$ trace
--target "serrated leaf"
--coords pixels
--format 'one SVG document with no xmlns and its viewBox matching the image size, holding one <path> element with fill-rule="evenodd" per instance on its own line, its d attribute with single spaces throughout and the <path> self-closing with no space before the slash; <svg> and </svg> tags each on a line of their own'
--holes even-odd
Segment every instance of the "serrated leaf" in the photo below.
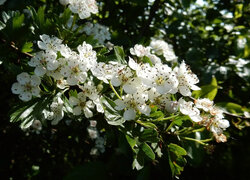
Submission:
<svg viewBox="0 0 250 180">
<path fill-rule="evenodd" d="M 21 52 L 27 53 L 25 52 L 31 52 L 33 49 L 32 50 L 33 44 L 32 42 L 26 42 L 23 46 L 21 50 Z"/>
</svg>

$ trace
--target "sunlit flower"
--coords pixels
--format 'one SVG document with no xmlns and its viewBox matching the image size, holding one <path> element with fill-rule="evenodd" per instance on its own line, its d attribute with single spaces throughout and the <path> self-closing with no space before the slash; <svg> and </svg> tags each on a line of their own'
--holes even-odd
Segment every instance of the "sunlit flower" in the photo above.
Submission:
<svg viewBox="0 0 250 180">
<path fill-rule="evenodd" d="M 94 107 L 94 105 L 92 101 L 91 100 L 87 101 L 87 99 L 84 93 L 83 92 L 79 92 L 81 93 L 78 93 L 77 97 L 71 96 L 70 95 L 69 102 L 73 108 L 73 114 L 76 115 L 81 115 L 83 112 L 85 116 L 87 118 L 89 118 L 93 116 L 93 112 L 89 109 L 93 109 Z"/>
<path fill-rule="evenodd" d="M 31 100 L 32 96 L 34 96 L 38 97 L 40 92 L 39 86 L 41 82 L 40 78 L 38 76 L 34 75 L 29 75 L 28 73 L 24 72 L 18 75 L 17 76 L 17 82 L 13 84 L 11 89 L 13 94 L 19 94 L 19 98 L 24 101 L 28 101 Z"/>
<path fill-rule="evenodd" d="M 199 87 L 194 84 L 196 84 L 200 81 L 199 80 L 195 74 L 193 73 L 192 72 L 188 66 L 186 65 L 184 61 L 183 61 L 180 66 L 181 67 L 176 67 L 174 70 L 176 73 L 177 78 L 179 82 L 178 88 L 180 93 L 184 96 L 191 96 L 191 90 L 200 90 L 200 88 Z"/>
<path fill-rule="evenodd" d="M 193 106 L 194 104 L 194 103 L 190 101 L 188 102 L 186 102 L 182 97 L 181 100 L 180 98 L 178 102 L 179 104 L 180 112 L 185 115 L 188 115 L 192 121 L 193 120 L 194 122 L 198 122 L 202 121 L 202 118 L 200 116 L 200 112 L 197 108 Z"/>
</svg>

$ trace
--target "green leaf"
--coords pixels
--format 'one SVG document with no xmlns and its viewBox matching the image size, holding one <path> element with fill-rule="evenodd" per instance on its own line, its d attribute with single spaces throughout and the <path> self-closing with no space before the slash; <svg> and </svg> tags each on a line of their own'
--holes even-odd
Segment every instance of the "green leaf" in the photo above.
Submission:
<svg viewBox="0 0 250 180">
<path fill-rule="evenodd" d="M 155 158 L 155 154 L 151 148 L 147 143 L 143 143 L 141 146 L 142 151 L 144 152 L 146 156 L 150 158 L 152 160 L 156 159 Z"/>
<path fill-rule="evenodd" d="M 186 161 L 184 157 L 182 156 L 187 155 L 187 154 L 186 150 L 176 144 L 170 143 L 168 146 L 168 156 L 170 168 L 171 168 L 172 176 L 179 175 L 180 175 L 183 170 L 186 163 Z"/>
<path fill-rule="evenodd" d="M 218 105 L 216 106 L 220 106 L 224 108 L 229 112 L 234 113 L 243 113 L 244 111 L 242 106 L 238 104 L 230 102 L 221 102 L 216 104 Z"/>
<path fill-rule="evenodd" d="M 243 8 L 243 4 L 237 4 L 236 6 L 235 13 L 234 14 L 236 19 L 242 17 Z"/>
<path fill-rule="evenodd" d="M 126 136 L 127 142 L 128 142 L 130 146 L 134 151 L 134 148 L 136 144 L 136 140 L 131 137 L 127 135 Z"/>
<path fill-rule="evenodd" d="M 145 127 L 148 128 L 158 129 L 156 128 L 158 127 L 154 124 L 150 122 L 140 121 L 142 120 L 139 120 L 135 121 L 139 124 L 140 124 Z"/>
<path fill-rule="evenodd" d="M 143 142 L 149 142 L 153 143 L 155 142 L 159 142 L 158 133 L 155 129 L 144 129 L 144 130 L 139 136 L 139 140 Z"/>
<path fill-rule="evenodd" d="M 173 152 L 174 153 L 178 156 L 188 155 L 187 154 L 187 153 L 185 149 L 176 144 L 171 143 L 167 146 L 169 147 L 169 151 Z"/>
<path fill-rule="evenodd" d="M 201 86 L 201 90 L 194 91 L 192 92 L 192 96 L 197 99 L 198 98 L 207 98 L 211 100 L 215 100 L 214 99 L 218 91 L 218 86 L 217 81 L 215 77 L 213 77 L 211 83 L 209 85 Z"/>
<path fill-rule="evenodd" d="M 24 22 L 24 14 L 20 14 L 22 15 L 17 15 L 13 18 L 12 25 L 13 29 L 17 29 L 21 27 L 22 27 L 22 26 Z"/>
<path fill-rule="evenodd" d="M 73 96 L 73 97 L 77 98 L 78 96 L 77 90 L 70 90 L 69 92 L 69 96 Z"/>
<path fill-rule="evenodd" d="M 45 6 L 41 7 L 40 7 L 37 12 L 37 19 L 41 27 L 45 22 L 45 17 L 44 13 L 45 9 Z"/>
<path fill-rule="evenodd" d="M 118 62 L 122 64 L 126 64 L 125 55 L 123 48 L 118 46 L 115 46 L 114 49 L 116 57 Z"/>
<path fill-rule="evenodd" d="M 32 50 L 33 44 L 32 42 L 26 42 L 22 47 L 21 52 L 26 53 L 27 52 L 31 52 L 33 49 Z"/>
<path fill-rule="evenodd" d="M 149 60 L 151 59 L 146 56 L 142 56 L 144 57 L 142 59 L 143 63 L 148 63 L 152 68 L 153 64 L 151 60 Z"/>
<path fill-rule="evenodd" d="M 103 97 L 101 99 L 101 103 L 104 108 L 104 114 L 105 118 L 108 123 L 108 124 L 118 126 L 118 125 L 122 125 L 125 121 L 123 117 L 123 116 L 120 115 L 119 112 L 114 109 L 115 105 L 116 106 L 114 102 L 110 99 L 106 97 L 107 98 Z"/>
</svg>

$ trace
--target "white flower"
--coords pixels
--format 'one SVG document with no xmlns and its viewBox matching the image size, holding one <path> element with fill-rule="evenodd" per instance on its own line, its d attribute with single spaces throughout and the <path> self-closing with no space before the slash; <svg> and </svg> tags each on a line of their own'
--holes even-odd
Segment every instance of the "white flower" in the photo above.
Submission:
<svg viewBox="0 0 250 180">
<path fill-rule="evenodd" d="M 77 13 L 81 19 L 84 19 L 90 17 L 91 13 L 95 14 L 98 13 L 98 8 L 95 0 L 69 0 L 69 8 L 73 13 Z"/>
<path fill-rule="evenodd" d="M 203 109 L 206 113 L 207 112 L 212 108 L 213 108 L 213 101 L 210 100 L 206 98 L 202 98 L 204 99 L 198 99 L 194 101 L 196 102 L 194 102 L 196 107 L 199 109 Z"/>
<path fill-rule="evenodd" d="M 178 81 L 175 74 L 172 72 L 171 68 L 166 65 L 161 64 L 157 64 L 153 67 L 148 66 L 147 64 L 143 66 L 140 66 L 140 68 L 137 68 L 136 72 L 137 76 L 141 79 L 143 84 L 146 86 L 150 87 L 154 87 L 158 93 L 163 94 L 170 93 L 175 94 L 177 91 Z"/>
<path fill-rule="evenodd" d="M 191 96 L 191 92 L 190 89 L 195 90 L 200 90 L 200 88 L 199 87 L 194 84 L 196 84 L 200 81 L 199 80 L 195 74 L 193 74 L 191 70 L 187 66 L 184 61 L 183 61 L 180 66 L 181 67 L 177 67 L 173 70 L 176 72 L 177 78 L 179 82 L 178 88 L 180 93 L 184 96 Z"/>
<path fill-rule="evenodd" d="M 52 71 L 57 69 L 59 65 L 59 63 L 56 59 L 56 55 L 55 53 L 51 51 L 46 53 L 42 51 L 40 51 L 33 57 L 31 59 L 28 63 L 31 67 L 35 67 L 35 69 L 34 71 L 37 76 L 43 76 L 47 71 L 48 70 Z"/>
<path fill-rule="evenodd" d="M 178 109 L 178 102 L 172 101 L 171 102 L 170 94 L 165 94 L 163 95 L 157 92 L 155 88 L 151 88 L 148 92 L 148 96 L 150 101 L 155 105 L 159 106 L 161 108 L 166 110 L 170 113 L 173 113 L 177 111 Z"/>
<path fill-rule="evenodd" d="M 61 44 L 59 50 L 62 56 L 66 57 L 64 58 L 68 58 L 74 53 L 72 51 L 67 45 Z"/>
<path fill-rule="evenodd" d="M 41 35 L 40 34 L 40 39 L 43 41 L 38 41 L 37 43 L 39 48 L 46 51 L 46 52 L 50 52 L 51 51 L 57 53 L 55 52 L 59 51 L 61 46 L 62 40 L 57 38 L 58 37 L 51 37 L 45 34 Z"/>
<path fill-rule="evenodd" d="M 92 101 L 87 101 L 86 97 L 83 92 L 82 92 L 78 93 L 78 94 L 77 98 L 72 96 L 69 98 L 69 102 L 73 107 L 73 114 L 76 115 L 82 115 L 80 114 L 84 113 L 85 117 L 88 118 L 92 117 L 93 115 L 92 111 L 90 109 L 94 108 L 94 105 Z"/>
<path fill-rule="evenodd" d="M 144 103 L 148 100 L 148 96 L 146 92 L 144 91 L 139 91 L 134 94 L 127 94 L 127 95 L 122 97 L 122 100 L 118 99 L 114 101 L 116 105 L 115 109 L 117 110 L 121 110 L 125 109 L 123 116 L 124 119 L 127 120 L 134 120 L 136 116 L 136 112 L 139 111 L 144 114 L 148 116 L 150 116 L 149 115 L 151 111 L 150 107 Z"/>
<path fill-rule="evenodd" d="M 68 59 L 67 65 L 66 65 L 62 67 L 61 68 L 60 72 L 63 76 L 67 78 L 67 83 L 71 86 L 76 85 L 80 82 L 81 83 L 85 82 L 85 81 L 87 78 L 87 68 L 85 62 L 81 61 L 79 57 L 80 56 L 75 55 L 70 57 L 72 58 L 70 59 Z"/>
<path fill-rule="evenodd" d="M 223 133 L 223 129 L 224 130 L 230 126 L 229 121 L 225 119 L 221 119 L 221 118 L 216 117 L 214 118 L 213 119 L 212 123 L 210 127 L 210 131 L 219 135 Z"/>
<path fill-rule="evenodd" d="M 86 43 L 87 42 L 83 42 L 83 44 L 78 46 L 77 49 L 79 53 L 80 59 L 84 63 L 87 68 L 87 70 L 92 69 L 95 67 L 96 67 L 97 64 L 96 59 L 97 61 L 96 52 L 92 50 L 92 46 L 91 45 Z"/>
<path fill-rule="evenodd" d="M 161 63 L 161 59 L 155 55 L 153 54 L 151 54 L 150 49 L 151 51 L 151 47 L 147 46 L 149 47 L 145 47 L 141 45 L 137 44 L 133 47 L 135 48 L 130 48 L 130 52 L 131 54 L 136 56 L 138 57 L 142 57 L 146 56 L 147 57 L 151 60 L 152 64 L 154 64 Z"/>
<path fill-rule="evenodd" d="M 109 61 L 107 64 L 102 62 L 97 63 L 96 67 L 92 69 L 91 70 L 92 74 L 97 78 L 105 83 L 109 83 L 108 81 L 113 77 L 115 73 L 120 71 L 121 70 L 126 66 L 119 64 L 117 63 L 119 62 Z"/>
<path fill-rule="evenodd" d="M 85 96 L 94 101 L 95 100 L 98 98 L 99 98 L 98 92 L 96 86 L 95 86 L 93 81 L 92 80 L 88 80 L 88 81 L 84 83 L 84 86 L 79 86 L 80 90 L 81 89 Z"/>
<path fill-rule="evenodd" d="M 136 92 L 141 83 L 139 78 L 133 77 L 134 75 L 130 68 L 125 66 L 124 67 L 124 68 L 114 73 L 112 79 L 111 77 L 111 82 L 113 86 L 118 87 L 118 86 L 122 86 L 125 92 L 131 94 Z"/>
<path fill-rule="evenodd" d="M 19 98 L 24 101 L 28 101 L 31 100 L 32 96 L 34 96 L 38 97 L 40 92 L 39 86 L 41 82 L 40 78 L 38 76 L 34 75 L 29 75 L 28 73 L 24 72 L 18 75 L 17 76 L 17 82 L 13 84 L 11 89 L 13 94 L 19 94 Z"/>
<path fill-rule="evenodd" d="M 150 42 L 150 46 L 155 54 L 159 55 L 163 55 L 166 61 L 176 61 L 177 59 L 177 58 L 174 52 L 172 47 L 167 43 L 165 41 L 161 40 L 152 39 L 151 44 Z"/>
<path fill-rule="evenodd" d="M 193 107 L 193 102 L 187 102 L 183 99 L 181 99 L 183 98 L 179 99 L 178 104 L 179 104 L 180 112 L 185 115 L 188 115 L 191 119 L 192 120 L 195 122 L 199 122 L 203 120 L 202 119 L 200 116 L 200 111 L 195 107 Z"/>
<path fill-rule="evenodd" d="M 58 96 L 54 98 L 52 104 L 50 106 L 50 111 L 44 110 L 43 113 L 46 119 L 51 120 L 52 120 L 51 123 L 52 125 L 56 125 L 62 120 L 64 116 L 64 112 L 65 108 L 64 107 L 64 103 L 60 97 Z"/>
<path fill-rule="evenodd" d="M 133 47 L 135 48 L 130 48 L 130 52 L 131 54 L 136 56 L 139 57 L 148 56 L 146 55 L 150 54 L 150 47 L 145 47 L 141 45 L 137 44 Z"/>
</svg>

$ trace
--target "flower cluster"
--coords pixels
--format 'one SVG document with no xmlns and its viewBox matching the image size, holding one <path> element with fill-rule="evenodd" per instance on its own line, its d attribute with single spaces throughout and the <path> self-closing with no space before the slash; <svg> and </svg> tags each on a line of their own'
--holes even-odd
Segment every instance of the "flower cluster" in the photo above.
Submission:
<svg viewBox="0 0 250 180">
<path fill-rule="evenodd" d="M 91 13 L 94 14 L 98 13 L 98 8 L 95 0 L 59 0 L 59 2 L 63 5 L 68 5 L 69 9 L 74 13 L 77 13 L 79 15 L 80 19 L 85 19 L 91 16 Z"/>
<path fill-rule="evenodd" d="M 104 43 L 105 40 L 109 40 L 111 39 L 111 35 L 109 31 L 108 27 L 101 25 L 97 23 L 93 24 L 89 22 L 88 21 L 83 29 L 83 31 L 88 35 L 93 36 L 94 39 L 99 40 L 97 41 L 101 44 L 105 44 Z"/>
<path fill-rule="evenodd" d="M 27 63 L 34 68 L 35 75 L 30 75 L 27 73 L 22 73 L 17 76 L 18 82 L 13 84 L 12 88 L 12 92 L 19 95 L 20 99 L 26 101 L 30 100 L 33 96 L 39 96 L 41 79 L 46 76 L 54 79 L 58 88 L 64 91 L 68 91 L 71 86 L 77 86 L 80 92 L 69 93 L 68 102 L 71 108 L 68 112 L 76 116 L 84 115 L 87 119 L 94 116 L 94 112 L 104 113 L 104 109 L 101 103 L 102 94 L 93 79 L 98 79 L 100 84 L 104 83 L 108 85 L 116 96 L 112 97 L 115 105 L 114 109 L 123 115 L 123 119 L 126 121 L 137 119 L 142 114 L 149 117 L 151 113 L 151 107 L 156 106 L 164 112 L 168 114 L 175 113 L 179 110 L 181 114 L 189 116 L 191 120 L 204 126 L 213 133 L 218 142 L 222 142 L 226 141 L 223 130 L 229 127 L 229 122 L 224 119 L 223 112 L 214 106 L 212 101 L 205 99 L 199 99 L 194 101 L 185 101 L 191 98 L 191 91 L 200 89 L 196 84 L 200 81 L 197 77 L 183 61 L 173 68 L 161 62 L 161 57 L 156 54 L 164 54 L 167 49 L 161 48 L 161 53 L 158 52 L 160 48 L 156 48 L 156 42 L 152 43 L 154 48 L 142 46 L 138 44 L 129 50 L 133 57 L 129 57 L 128 63 L 120 63 L 115 61 L 103 62 L 97 62 L 96 52 L 91 48 L 93 47 L 85 42 L 77 47 L 77 52 L 72 50 L 59 39 L 56 37 L 50 37 L 47 35 L 40 35 L 41 41 L 38 41 L 38 46 L 41 50 Z M 51 120 L 53 125 L 57 124 L 64 116 L 66 109 L 64 102 L 61 98 L 62 93 L 58 93 L 51 104 L 48 109 L 43 111 L 45 119 Z M 115 90 L 119 88 L 119 93 Z M 146 56 L 147 62 L 144 62 Z"/>
</svg>

